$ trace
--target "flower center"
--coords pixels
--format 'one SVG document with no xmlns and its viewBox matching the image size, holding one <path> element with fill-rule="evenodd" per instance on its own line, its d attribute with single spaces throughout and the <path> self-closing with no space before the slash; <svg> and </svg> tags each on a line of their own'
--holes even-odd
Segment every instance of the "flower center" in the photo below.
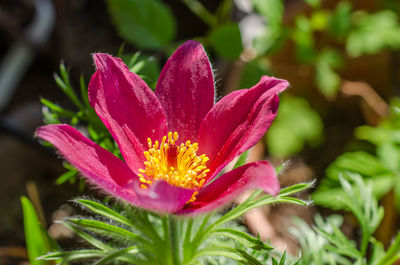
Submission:
<svg viewBox="0 0 400 265">
<path fill-rule="evenodd" d="M 169 132 L 168 136 L 163 136 L 161 144 L 157 141 L 153 144 L 150 138 L 147 138 L 149 149 L 143 153 L 148 161 L 144 161 L 145 169 L 138 169 L 143 174 L 138 174 L 141 183 L 141 188 L 146 189 L 153 183 L 162 179 L 174 186 L 190 189 L 198 189 L 204 185 L 206 175 L 210 171 L 205 164 L 210 159 L 203 154 L 199 156 L 195 153 L 198 151 L 198 143 L 192 143 L 188 141 L 179 145 L 175 144 L 178 138 L 178 132 Z M 196 198 L 193 196 L 191 200 Z"/>
</svg>

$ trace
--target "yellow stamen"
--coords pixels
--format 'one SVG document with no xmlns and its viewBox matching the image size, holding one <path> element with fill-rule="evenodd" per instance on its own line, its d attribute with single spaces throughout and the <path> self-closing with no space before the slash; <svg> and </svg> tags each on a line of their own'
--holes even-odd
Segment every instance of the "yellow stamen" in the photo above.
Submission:
<svg viewBox="0 0 400 265">
<path fill-rule="evenodd" d="M 138 174 L 141 183 L 141 188 L 146 189 L 153 183 L 161 179 L 162 179 L 174 186 L 190 189 L 198 189 L 204 186 L 206 174 L 210 171 L 207 167 L 206 164 L 209 159 L 203 154 L 199 156 L 195 153 L 198 151 L 198 143 L 192 143 L 189 140 L 179 145 L 175 144 L 178 139 L 178 132 L 169 132 L 168 135 L 163 137 L 161 143 L 157 140 L 153 143 L 149 137 L 147 140 L 149 149 L 143 153 L 148 161 L 144 161 L 145 169 L 138 169 L 143 174 Z M 192 202 L 196 200 L 197 190 L 188 202 Z"/>
</svg>

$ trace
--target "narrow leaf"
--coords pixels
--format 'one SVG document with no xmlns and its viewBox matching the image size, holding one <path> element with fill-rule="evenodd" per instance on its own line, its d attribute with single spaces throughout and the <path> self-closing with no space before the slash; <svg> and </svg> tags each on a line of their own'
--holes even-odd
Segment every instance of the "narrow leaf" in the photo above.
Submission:
<svg viewBox="0 0 400 265">
<path fill-rule="evenodd" d="M 135 234 L 127 230 L 120 227 L 116 226 L 110 224 L 95 220 L 85 219 L 74 219 L 70 218 L 65 221 L 65 222 L 82 227 L 91 231 L 98 232 L 102 232 L 103 236 L 107 236 L 114 237 L 114 236 L 121 237 L 128 239 L 128 238 L 139 241 L 143 241 L 142 238 Z"/>
<path fill-rule="evenodd" d="M 23 211 L 25 237 L 30 264 L 35 265 L 46 265 L 45 261 L 37 260 L 37 258 L 46 253 L 50 250 L 50 245 L 45 235 L 44 234 L 44 230 L 41 225 L 38 218 L 34 208 L 32 204 L 29 199 L 23 196 L 21 200 Z"/>
<path fill-rule="evenodd" d="M 137 253 L 138 252 L 138 248 L 135 246 L 131 246 L 133 247 L 130 247 L 116 251 L 113 252 L 107 255 L 95 263 L 93 264 L 96 265 L 100 265 L 105 264 L 114 260 L 124 255 Z"/>
<path fill-rule="evenodd" d="M 39 258 L 42 260 L 52 260 L 65 259 L 69 261 L 77 260 L 82 259 L 87 259 L 91 258 L 102 257 L 104 254 L 104 252 L 99 250 L 78 250 L 74 251 L 56 252 L 55 252 L 44 255 Z"/>
<path fill-rule="evenodd" d="M 247 247 L 257 250 L 270 250 L 274 248 L 270 246 L 264 243 L 264 242 L 257 238 L 255 238 L 246 233 L 234 229 L 226 228 L 221 228 L 223 229 L 218 229 L 212 234 L 222 236 L 229 237 L 241 243 Z"/>
<path fill-rule="evenodd" d="M 73 200 L 78 203 L 95 213 L 103 216 L 118 222 L 129 226 L 134 227 L 134 226 L 130 220 L 129 220 L 125 217 L 117 213 L 111 209 L 102 204 L 98 202 L 86 199 L 75 199 L 77 200 Z"/>
<path fill-rule="evenodd" d="M 315 180 L 312 180 L 314 181 L 303 183 L 301 183 L 286 187 L 280 190 L 279 196 L 286 196 L 291 195 L 296 193 L 301 192 L 310 188 L 315 184 Z"/>
</svg>

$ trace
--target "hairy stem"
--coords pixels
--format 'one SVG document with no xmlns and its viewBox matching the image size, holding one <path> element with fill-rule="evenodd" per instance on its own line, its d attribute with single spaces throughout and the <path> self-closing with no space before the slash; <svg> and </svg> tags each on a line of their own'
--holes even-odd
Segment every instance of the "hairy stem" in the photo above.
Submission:
<svg viewBox="0 0 400 265">
<path fill-rule="evenodd" d="M 180 258 L 179 236 L 179 231 L 177 219 L 173 216 L 168 216 L 169 235 L 170 245 L 170 250 L 171 254 L 172 262 L 173 265 L 181 265 Z"/>
</svg>

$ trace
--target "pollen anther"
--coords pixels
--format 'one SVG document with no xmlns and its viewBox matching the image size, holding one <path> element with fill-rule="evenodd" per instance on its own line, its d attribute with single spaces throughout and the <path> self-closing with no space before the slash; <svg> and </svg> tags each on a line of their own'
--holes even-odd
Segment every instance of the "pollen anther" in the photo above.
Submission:
<svg viewBox="0 0 400 265">
<path fill-rule="evenodd" d="M 147 160 L 144 163 L 146 169 L 139 169 L 140 174 L 138 174 L 141 183 L 141 187 L 145 189 L 158 180 L 162 179 L 174 186 L 190 189 L 198 189 L 204 186 L 206 174 L 210 171 L 207 167 L 206 164 L 209 158 L 203 154 L 199 156 L 196 154 L 199 148 L 197 143 L 192 143 L 188 140 L 180 145 L 175 144 L 178 139 L 178 132 L 169 132 L 168 135 L 163 137 L 160 144 L 157 140 L 153 143 L 149 137 L 147 141 L 149 149 L 143 153 Z M 196 191 L 188 202 L 193 202 L 198 192 Z"/>
</svg>

